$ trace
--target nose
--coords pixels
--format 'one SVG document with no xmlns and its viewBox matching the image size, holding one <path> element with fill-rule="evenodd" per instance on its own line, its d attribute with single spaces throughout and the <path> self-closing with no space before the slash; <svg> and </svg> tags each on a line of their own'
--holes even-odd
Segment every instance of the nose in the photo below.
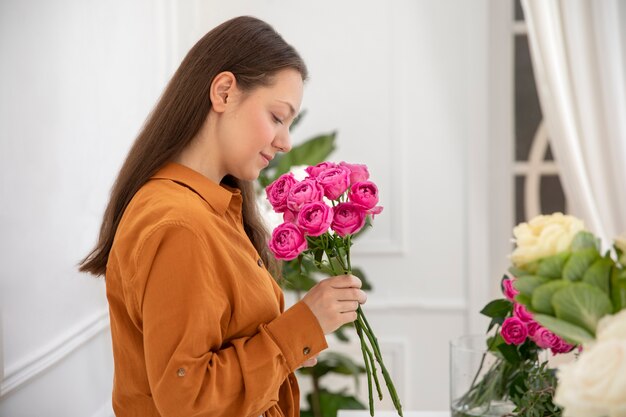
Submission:
<svg viewBox="0 0 626 417">
<path fill-rule="evenodd" d="M 272 145 L 276 148 L 281 152 L 282 152 L 286 153 L 290 151 L 292 147 L 290 135 L 288 130 L 287 129 L 285 133 L 280 133 L 276 136 Z"/>
</svg>

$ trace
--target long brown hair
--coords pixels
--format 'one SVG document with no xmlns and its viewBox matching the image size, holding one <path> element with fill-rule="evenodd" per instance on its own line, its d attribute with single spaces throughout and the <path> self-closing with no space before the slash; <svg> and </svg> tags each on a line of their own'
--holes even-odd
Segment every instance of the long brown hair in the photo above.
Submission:
<svg viewBox="0 0 626 417">
<path fill-rule="evenodd" d="M 307 69 L 299 54 L 267 23 L 253 17 L 243 16 L 226 21 L 209 32 L 192 47 L 173 76 L 135 141 L 120 171 L 112 189 L 109 203 L 105 211 L 96 247 L 79 263 L 79 270 L 99 276 L 104 275 L 116 231 L 124 211 L 132 198 L 154 173 L 181 152 L 198 132 L 205 120 L 211 107 L 209 92 L 210 86 L 215 76 L 224 71 L 230 71 L 235 75 L 239 88 L 246 93 L 258 87 L 270 85 L 274 74 L 282 69 L 291 68 L 299 72 L 305 81 L 307 77 Z M 267 246 L 268 234 L 256 206 L 253 183 L 228 176 L 224 181 L 240 189 L 243 196 L 242 213 L 245 231 L 270 271 L 277 277 L 278 267 Z"/>
</svg>

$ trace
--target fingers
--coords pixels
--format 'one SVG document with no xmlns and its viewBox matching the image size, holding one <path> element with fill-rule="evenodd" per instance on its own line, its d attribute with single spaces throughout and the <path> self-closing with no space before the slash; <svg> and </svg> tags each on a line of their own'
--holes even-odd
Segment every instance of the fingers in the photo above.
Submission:
<svg viewBox="0 0 626 417">
<path fill-rule="evenodd" d="M 338 301 L 358 301 L 359 304 L 364 304 L 367 299 L 367 294 L 362 290 L 354 288 L 349 288 L 345 289 L 341 289 L 337 290 L 336 296 Z"/>
<path fill-rule="evenodd" d="M 313 357 L 308 359 L 300 366 L 305 367 L 311 367 L 316 365 L 317 363 L 317 356 L 315 356 Z"/>
<path fill-rule="evenodd" d="M 333 277 L 327 279 L 333 288 L 361 288 L 362 284 L 361 280 L 357 277 L 353 275 L 341 275 Z"/>
<path fill-rule="evenodd" d="M 351 301 L 342 301 L 338 302 L 338 311 L 341 313 L 353 312 L 357 310 L 359 304 L 358 301 L 353 300 Z"/>
</svg>

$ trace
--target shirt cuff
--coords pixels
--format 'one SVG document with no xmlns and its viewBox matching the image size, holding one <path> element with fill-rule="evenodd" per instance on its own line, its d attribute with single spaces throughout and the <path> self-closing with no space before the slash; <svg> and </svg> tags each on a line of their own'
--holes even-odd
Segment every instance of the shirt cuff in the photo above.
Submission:
<svg viewBox="0 0 626 417">
<path fill-rule="evenodd" d="M 290 372 L 292 372 L 300 366 L 303 362 L 319 353 L 328 347 L 324 333 L 317 319 L 309 308 L 304 302 L 300 301 L 295 304 L 266 326 L 268 332 L 278 346 L 286 360 Z"/>
</svg>

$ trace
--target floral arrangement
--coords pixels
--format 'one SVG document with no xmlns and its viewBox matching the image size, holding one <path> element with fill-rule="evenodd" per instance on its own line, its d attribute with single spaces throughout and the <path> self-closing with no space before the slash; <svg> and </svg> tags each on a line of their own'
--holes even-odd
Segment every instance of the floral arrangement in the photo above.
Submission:
<svg viewBox="0 0 626 417">
<path fill-rule="evenodd" d="M 282 175 L 266 187 L 266 195 L 275 212 L 282 214 L 284 222 L 273 230 L 269 246 L 277 259 L 288 261 L 296 259 L 301 262 L 307 259 L 320 271 L 330 275 L 351 274 L 352 270 L 350 251 L 353 236 L 383 210 L 379 205 L 378 187 L 369 178 L 369 172 L 366 166 L 359 164 L 323 162 L 313 166 L 304 168 L 308 176 L 299 182 L 290 171 Z M 378 364 L 396 410 L 402 417 L 402 408 L 392 380 L 384 364 L 377 340 L 360 306 L 357 310 L 357 319 L 354 323 L 360 342 L 367 376 L 370 414 L 374 416 L 373 393 L 373 381 L 376 388 L 379 399 L 383 399 L 376 368 Z"/>
<path fill-rule="evenodd" d="M 617 239 L 612 250 L 602 254 L 599 239 L 585 229 L 581 220 L 555 212 L 551 215 L 541 215 L 517 226 L 513 230 L 516 246 L 510 258 L 512 265 L 502 281 L 502 290 L 505 298 L 491 302 L 480 312 L 492 318 L 488 331 L 497 326 L 495 334 L 487 339 L 488 348 L 499 358 L 489 371 L 460 399 L 460 404 L 469 407 L 479 402 L 506 399 L 514 404 L 512 414 L 519 416 L 609 417 L 626 416 L 626 315 L 621 310 L 626 308 L 626 278 L 625 261 L 626 239 Z M 546 360 L 540 361 L 538 353 L 543 350 L 558 354 L 570 352 L 576 348 L 582 352 L 574 362 L 564 366 L 556 373 L 548 367 Z"/>
</svg>

